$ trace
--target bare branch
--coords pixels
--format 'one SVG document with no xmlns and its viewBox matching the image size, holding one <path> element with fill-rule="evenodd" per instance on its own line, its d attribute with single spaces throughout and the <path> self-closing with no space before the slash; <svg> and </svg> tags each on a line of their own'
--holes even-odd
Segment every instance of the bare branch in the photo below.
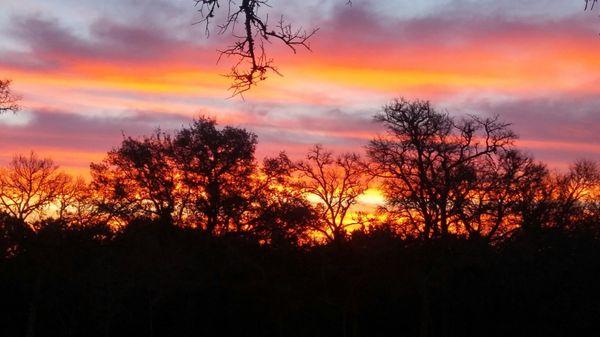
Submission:
<svg viewBox="0 0 600 337">
<path fill-rule="evenodd" d="M 325 234 L 331 240 L 338 240 L 343 238 L 349 228 L 361 224 L 361 219 L 350 219 L 352 209 L 358 202 L 358 198 L 368 189 L 372 177 L 367 174 L 367 164 L 363 162 L 359 155 L 352 153 L 347 153 L 334 157 L 333 153 L 325 149 L 320 145 L 315 145 L 308 153 L 305 160 L 299 161 L 293 165 L 297 180 L 294 187 L 306 195 L 311 195 L 317 198 L 321 214 L 321 220 L 325 228 L 316 227 L 314 229 Z"/>
<path fill-rule="evenodd" d="M 260 15 L 258 10 L 262 7 L 269 7 L 269 0 L 241 0 L 241 5 L 235 0 L 228 0 L 229 9 L 224 23 L 218 25 L 218 33 L 223 34 L 229 31 L 236 39 L 234 43 L 228 47 L 219 51 L 220 55 L 219 60 L 224 56 L 238 58 L 227 76 L 233 81 L 230 88 L 233 92 L 233 96 L 246 92 L 259 82 L 265 80 L 270 72 L 282 75 L 274 65 L 273 59 L 267 56 L 265 50 L 265 42 L 279 41 L 290 48 L 295 54 L 300 47 L 310 51 L 309 39 L 319 30 L 315 29 L 307 31 L 301 27 L 295 28 L 281 16 L 274 26 L 269 25 L 269 15 Z M 215 13 L 220 7 L 220 0 L 194 0 L 202 19 L 196 23 L 204 23 L 207 36 L 210 30 L 211 19 L 215 17 Z"/>
<path fill-rule="evenodd" d="M 41 159 L 33 151 L 27 156 L 19 155 L 14 157 L 7 167 L 0 170 L 0 210 L 6 212 L 23 221 L 28 220 L 31 216 L 36 215 L 40 218 L 44 218 L 45 214 L 44 212 L 56 199 L 59 193 L 67 182 L 66 176 L 58 171 L 58 166 L 56 166 L 52 160 L 47 158 Z"/>
<path fill-rule="evenodd" d="M 585 0 L 585 10 L 593 10 L 598 0 Z"/>
<path fill-rule="evenodd" d="M 21 107 L 18 103 L 22 98 L 13 94 L 10 88 L 11 80 L 0 80 L 0 114 L 7 112 L 12 112 L 14 113 L 20 110 Z"/>
</svg>

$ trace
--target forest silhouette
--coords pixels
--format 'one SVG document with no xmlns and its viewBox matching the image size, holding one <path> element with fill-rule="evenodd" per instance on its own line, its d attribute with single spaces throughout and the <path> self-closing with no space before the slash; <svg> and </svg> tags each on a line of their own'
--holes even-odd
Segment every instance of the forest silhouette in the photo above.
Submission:
<svg viewBox="0 0 600 337">
<path fill-rule="evenodd" d="M 584 336 L 597 334 L 600 321 L 600 172 L 598 161 L 578 160 L 567 172 L 555 172 L 518 149 L 510 125 L 494 116 L 487 118 L 474 115 L 455 117 L 439 111 L 428 101 L 395 99 L 373 118 L 385 131 L 365 145 L 366 154 L 348 153 L 336 154 L 317 144 L 300 160 L 282 153 L 260 161 L 254 156 L 258 139 L 252 131 L 230 126 L 219 127 L 214 119 L 202 117 L 174 132 L 159 130 L 142 137 L 127 137 L 101 161 L 91 164 L 91 181 L 65 174 L 51 159 L 32 154 L 18 155 L 0 171 L 0 292 L 4 308 L 0 321 L 1 336 L 499 336 Z M 369 189 L 380 190 L 386 201 L 376 210 L 368 209 L 359 199 Z"/>
</svg>

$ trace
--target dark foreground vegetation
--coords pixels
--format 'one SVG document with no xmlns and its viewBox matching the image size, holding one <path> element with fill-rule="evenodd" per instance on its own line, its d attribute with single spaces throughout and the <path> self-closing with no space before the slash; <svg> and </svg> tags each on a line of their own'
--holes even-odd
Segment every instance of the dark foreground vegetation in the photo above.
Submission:
<svg viewBox="0 0 600 337">
<path fill-rule="evenodd" d="M 34 319 L 36 336 L 518 336 L 593 336 L 598 330 L 600 311 L 600 242 L 596 232 L 548 229 L 533 233 L 520 233 L 497 247 L 479 240 L 454 237 L 434 240 L 403 239 L 384 229 L 355 233 L 343 243 L 308 247 L 289 245 L 269 246 L 235 235 L 208 237 L 191 229 L 167 228 L 156 222 L 139 220 L 115 235 L 101 227 L 73 228 L 61 222 L 48 223 L 36 234 L 23 230 L 19 255 L 1 262 L 0 285 L 4 312 L 0 319 L 2 336 L 23 336 Z M 4 225 L 20 228 L 18 223 L 5 220 Z"/>
<path fill-rule="evenodd" d="M 514 133 L 496 118 L 466 117 L 458 120 L 433 109 L 427 102 L 396 100 L 375 117 L 388 131 L 367 145 L 367 159 L 351 153 L 336 156 L 318 145 L 303 160 L 295 161 L 282 154 L 259 163 L 254 158 L 256 135 L 234 127 L 218 128 L 213 120 L 202 118 L 175 133 L 158 132 L 143 138 L 127 138 L 101 162 L 92 164 L 90 183 L 61 173 L 51 160 L 30 156 L 17 156 L 0 174 L 0 290 L 3 308 L 0 323 L 1 336 L 490 336 L 596 336 L 600 327 L 600 171 L 595 161 L 576 162 L 568 172 L 555 173 L 513 147 Z M 387 202 L 376 212 L 364 212 L 359 197 L 370 187 L 382 190 Z"/>
</svg>

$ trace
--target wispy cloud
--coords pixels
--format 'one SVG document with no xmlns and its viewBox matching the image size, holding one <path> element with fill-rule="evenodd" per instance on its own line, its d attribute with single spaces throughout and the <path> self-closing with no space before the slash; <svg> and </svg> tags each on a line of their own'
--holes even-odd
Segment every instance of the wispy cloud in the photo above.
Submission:
<svg viewBox="0 0 600 337">
<path fill-rule="evenodd" d="M 512 123 L 522 139 L 521 144 L 540 158 L 560 166 L 578 157 L 598 155 L 600 125 L 597 96 L 600 92 L 600 40 L 597 36 L 600 23 L 573 6 L 549 1 L 538 11 L 521 1 L 489 1 L 476 6 L 470 1 L 424 2 L 417 6 L 399 1 L 355 1 L 352 7 L 333 1 L 309 1 L 300 9 L 307 15 L 298 22 L 322 28 L 312 42 L 314 53 L 302 52 L 296 55 L 276 44 L 268 46 L 285 77 L 274 76 L 246 96 L 246 100 L 226 99 L 228 80 L 222 76 L 232 59 L 216 65 L 217 49 L 227 44 L 227 37 L 213 35 L 205 40 L 203 27 L 192 25 L 195 10 L 187 1 L 109 1 L 101 6 L 94 0 L 67 4 L 62 2 L 55 7 L 30 1 L 10 1 L 11 12 L 0 17 L 0 26 L 8 41 L 0 46 L 0 73 L 15 80 L 15 89 L 24 95 L 26 111 L 19 118 L 0 124 L 3 155 L 26 148 L 52 148 L 63 157 L 68 153 L 102 153 L 119 142 L 122 131 L 133 135 L 148 132 L 158 126 L 184 124 L 200 114 L 216 116 L 221 122 L 250 128 L 261 136 L 261 154 L 284 149 L 298 154 L 315 142 L 328 144 L 340 150 L 357 149 L 380 129 L 370 119 L 384 103 L 396 96 L 431 99 L 439 106 L 456 112 L 497 113 Z M 287 6 L 283 12 L 296 13 L 294 5 L 279 1 L 275 4 Z"/>
</svg>

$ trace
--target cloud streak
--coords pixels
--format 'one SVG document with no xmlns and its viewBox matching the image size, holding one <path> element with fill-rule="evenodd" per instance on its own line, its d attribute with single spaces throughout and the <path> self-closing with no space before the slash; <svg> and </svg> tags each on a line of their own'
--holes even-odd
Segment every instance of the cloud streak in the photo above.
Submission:
<svg viewBox="0 0 600 337">
<path fill-rule="evenodd" d="M 20 9 L 0 20 L 5 36 L 10 36 L 10 42 L 0 46 L 0 74 L 15 79 L 15 89 L 23 94 L 31 118 L 10 124 L 0 123 L 2 142 L 0 157 L 25 148 L 50 148 L 65 159 L 69 152 L 96 156 L 118 143 L 122 131 L 134 135 L 147 132 L 160 125 L 182 125 L 200 114 L 216 116 L 221 123 L 248 127 L 262 137 L 261 154 L 284 149 L 299 154 L 312 143 L 321 142 L 341 150 L 358 149 L 380 129 L 370 118 L 384 104 L 395 96 L 433 100 L 437 105 L 455 112 L 496 113 L 513 124 L 527 150 L 560 168 L 580 156 L 598 156 L 600 123 L 597 98 L 600 93 L 600 44 L 594 19 L 565 5 L 544 7 L 546 12 L 535 14 L 522 2 L 513 0 L 481 10 L 469 7 L 471 2 L 451 1 L 442 6 L 429 3 L 402 15 L 393 15 L 394 2 L 358 1 L 351 7 L 332 2 L 309 2 L 306 6 L 325 6 L 327 10 L 309 11 L 308 23 L 322 28 L 312 42 L 314 53 L 294 54 L 274 44 L 269 50 L 285 76 L 274 76 L 250 93 L 244 101 L 226 99 L 228 80 L 222 76 L 233 59 L 216 65 L 216 49 L 228 44 L 227 38 L 215 36 L 205 40 L 202 27 L 193 26 L 193 8 L 188 4 L 153 0 L 142 3 L 138 1 L 109 2 L 105 7 L 111 9 L 77 20 L 56 10 L 43 13 L 27 11 L 27 1 L 13 3 L 11 8 Z M 77 4 L 79 11 L 95 13 L 97 2 L 80 0 Z M 288 5 L 283 12 L 294 11 L 293 5 Z"/>
</svg>

